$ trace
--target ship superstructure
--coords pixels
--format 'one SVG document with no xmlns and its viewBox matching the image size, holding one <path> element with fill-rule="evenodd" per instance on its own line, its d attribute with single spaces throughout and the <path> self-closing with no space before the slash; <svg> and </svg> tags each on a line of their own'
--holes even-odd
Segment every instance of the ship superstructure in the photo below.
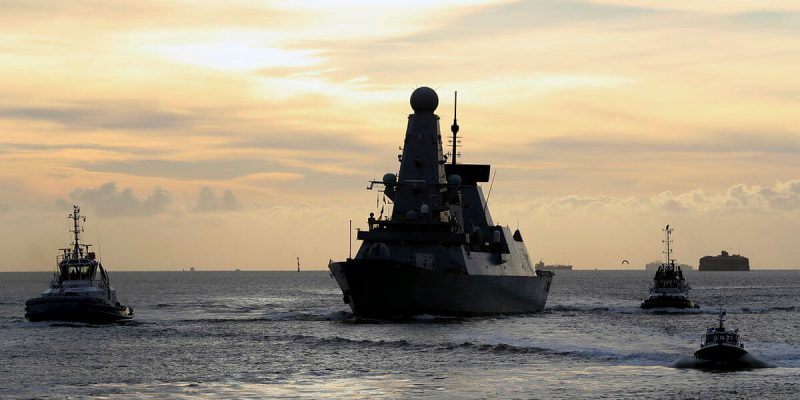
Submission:
<svg viewBox="0 0 800 400">
<path fill-rule="evenodd" d="M 382 180 L 371 182 L 370 188 L 381 187 L 387 200 L 393 207 L 389 216 L 369 214 L 367 230 L 359 231 L 357 237 L 362 243 L 355 256 L 341 262 L 330 262 L 329 268 L 343 292 L 344 300 L 357 316 L 376 317 L 428 314 L 460 315 L 537 312 L 544 308 L 553 274 L 546 271 L 535 271 L 520 232 L 494 223 L 488 208 L 488 200 L 479 184 L 490 181 L 490 165 L 457 163 L 458 127 L 456 116 L 451 127 L 453 146 L 449 156 L 444 154 L 438 116 L 434 113 L 439 101 L 435 90 L 422 86 L 413 92 L 410 102 L 414 113 L 409 116 L 398 174 L 386 173 Z"/>
<path fill-rule="evenodd" d="M 86 219 L 80 215 L 80 207 L 73 205 L 73 212 L 68 218 L 72 220 L 73 243 L 70 248 L 60 249 L 61 253 L 57 258 L 57 267 L 49 288 L 38 297 L 26 301 L 25 317 L 31 321 L 53 320 L 95 323 L 106 323 L 127 320 L 133 318 L 133 310 L 120 304 L 117 300 L 115 290 L 110 284 L 108 275 L 94 252 L 90 251 L 91 245 L 81 243 L 80 235 L 83 231 L 81 224 Z"/>
</svg>

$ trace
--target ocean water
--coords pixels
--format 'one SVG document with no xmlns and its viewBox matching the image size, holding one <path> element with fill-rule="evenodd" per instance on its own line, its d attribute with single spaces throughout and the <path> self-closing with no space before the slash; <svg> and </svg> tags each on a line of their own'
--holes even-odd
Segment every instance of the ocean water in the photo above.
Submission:
<svg viewBox="0 0 800 400">
<path fill-rule="evenodd" d="M 48 273 L 0 273 L 0 398 L 325 398 L 539 398 L 543 399 L 618 398 L 797 398 L 800 388 L 800 271 L 763 271 L 719 273 L 687 272 L 698 311 L 661 314 L 638 309 L 653 275 L 642 271 L 557 271 L 545 312 L 533 315 L 461 318 L 424 315 L 403 321 L 371 322 L 355 321 L 341 298 L 341 292 L 326 272 L 111 272 L 111 279 L 122 302 L 135 308 L 135 321 L 124 325 L 97 326 L 69 323 L 27 322 L 24 318 L 24 301 L 42 291 L 50 281 Z M 681 367 L 697 348 L 702 331 L 715 324 L 718 305 L 727 308 L 730 325 L 740 328 L 747 350 L 770 367 L 728 372 Z"/>
</svg>

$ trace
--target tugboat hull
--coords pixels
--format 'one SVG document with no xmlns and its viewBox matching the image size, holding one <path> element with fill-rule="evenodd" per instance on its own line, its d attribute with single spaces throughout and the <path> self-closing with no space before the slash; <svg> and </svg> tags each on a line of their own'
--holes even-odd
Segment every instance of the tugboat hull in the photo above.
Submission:
<svg viewBox="0 0 800 400">
<path fill-rule="evenodd" d="M 699 306 L 689 299 L 684 297 L 668 296 L 652 296 L 645 300 L 641 305 L 642 309 L 676 308 L 680 309 L 695 308 L 699 308 Z"/>
<path fill-rule="evenodd" d="M 357 317 L 379 318 L 408 316 L 425 314 L 462 316 L 496 314 L 533 313 L 544 309 L 553 275 L 528 276 L 470 275 L 435 271 L 390 260 L 379 260 L 357 259 L 329 264 L 329 269 L 344 293 L 344 299 Z"/>
<path fill-rule="evenodd" d="M 749 353 L 744 348 L 728 344 L 710 344 L 712 345 L 707 345 L 701 348 L 694 353 L 694 358 L 702 360 L 720 362 L 728 362 L 736 360 Z"/>
<path fill-rule="evenodd" d="M 41 321 L 60 321 L 81 322 L 97 324 L 102 324 L 126 321 L 133 318 L 133 309 L 117 304 L 115 305 L 104 299 L 90 298 L 81 298 L 73 296 L 49 296 L 27 300 L 25 318 L 32 322 Z"/>
</svg>

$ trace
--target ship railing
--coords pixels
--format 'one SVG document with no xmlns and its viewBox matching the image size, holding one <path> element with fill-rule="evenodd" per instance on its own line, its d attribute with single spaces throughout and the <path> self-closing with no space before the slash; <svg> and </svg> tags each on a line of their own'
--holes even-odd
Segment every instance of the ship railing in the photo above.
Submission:
<svg viewBox="0 0 800 400">
<path fill-rule="evenodd" d="M 454 220 L 446 221 L 430 220 L 432 221 L 418 220 L 399 221 L 397 220 L 375 220 L 374 224 L 377 226 L 372 230 L 381 229 L 398 228 L 405 231 L 418 231 L 455 232 L 458 228 L 458 224 Z"/>
<path fill-rule="evenodd" d="M 68 277 L 64 277 L 64 279 L 59 279 L 59 275 L 55 274 L 54 278 L 51 281 L 51 287 L 62 287 L 65 282 L 87 281 L 89 282 L 89 286 L 101 288 L 105 288 L 109 286 L 107 284 L 102 278 L 80 279 L 69 279 Z"/>
</svg>

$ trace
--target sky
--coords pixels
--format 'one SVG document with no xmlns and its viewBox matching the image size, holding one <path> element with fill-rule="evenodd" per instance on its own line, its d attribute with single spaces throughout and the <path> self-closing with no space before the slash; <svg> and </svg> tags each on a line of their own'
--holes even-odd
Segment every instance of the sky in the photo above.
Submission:
<svg viewBox="0 0 800 400">
<path fill-rule="evenodd" d="M 411 90 L 424 84 L 439 91 L 443 134 L 452 120 L 453 92 L 458 90 L 463 162 L 492 164 L 497 173 L 489 205 L 496 223 L 520 228 L 533 258 L 583 268 L 639 268 L 661 257 L 662 226 L 673 225 L 675 258 L 696 267 L 698 258 L 724 249 L 749 256 L 753 268 L 800 267 L 800 29 L 800 4 L 794 1 L 482 1 L 244 1 L 118 0 L 0 1 L 0 271 L 52 270 L 58 249 L 69 245 L 68 213 L 78 203 L 87 217 L 84 240 L 97 246 L 104 265 L 111 270 L 184 269 L 291 269 L 299 256 L 304 269 L 325 269 L 329 259 L 344 259 L 348 253 L 348 221 L 364 229 L 378 192 L 365 190 L 369 180 L 398 170 L 397 154 L 405 133 Z"/>
</svg>

